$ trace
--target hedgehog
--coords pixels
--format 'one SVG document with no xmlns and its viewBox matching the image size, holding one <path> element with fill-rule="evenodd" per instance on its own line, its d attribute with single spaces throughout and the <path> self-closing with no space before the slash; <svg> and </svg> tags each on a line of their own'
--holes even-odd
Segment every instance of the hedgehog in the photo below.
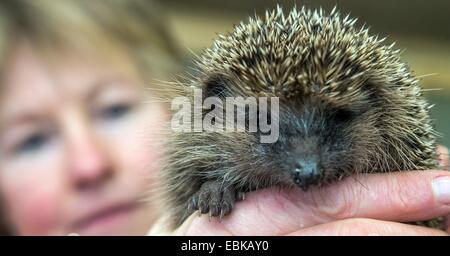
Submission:
<svg viewBox="0 0 450 256">
<path fill-rule="evenodd" d="M 258 98 L 265 97 L 278 100 L 279 112 L 274 114 L 270 112 L 256 115 L 277 123 L 279 135 L 276 141 L 271 143 L 261 143 L 262 132 L 190 131 L 186 132 L 172 131 L 167 142 L 165 165 L 162 172 L 163 194 L 173 228 L 178 226 L 195 211 L 221 219 L 231 212 L 237 201 L 243 199 L 245 193 L 268 187 L 294 188 L 298 186 L 305 190 L 313 186 L 322 186 L 342 179 L 353 174 L 363 173 L 434 169 L 438 167 L 435 141 L 436 133 L 433 129 L 429 113 L 431 106 L 424 98 L 419 79 L 415 77 L 407 64 L 400 59 L 400 50 L 394 49 L 394 44 L 384 44 L 385 39 L 369 34 L 368 28 L 355 26 L 356 19 L 342 16 L 335 8 L 330 12 L 295 7 L 287 14 L 278 6 L 261 17 L 256 15 L 235 26 L 233 31 L 225 35 L 220 35 L 202 55 L 197 57 L 194 66 L 195 74 L 178 83 L 175 95 L 194 100 L 194 89 L 201 90 L 203 99 L 210 97 L 223 100 L 229 97 Z M 202 117 L 206 116 L 215 106 L 208 109 L 197 109 Z M 217 118 L 212 122 L 225 121 Z M 193 116 L 195 111 L 187 114 Z"/>
</svg>

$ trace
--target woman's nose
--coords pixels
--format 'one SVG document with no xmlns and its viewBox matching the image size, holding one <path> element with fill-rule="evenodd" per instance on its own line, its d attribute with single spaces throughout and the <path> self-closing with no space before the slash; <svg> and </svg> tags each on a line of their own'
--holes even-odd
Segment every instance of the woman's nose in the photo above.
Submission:
<svg viewBox="0 0 450 256">
<path fill-rule="evenodd" d="M 71 179 L 74 185 L 79 189 L 95 189 L 103 185 L 112 177 L 114 172 L 112 162 L 104 145 L 102 145 L 98 138 L 96 138 L 94 131 L 86 122 L 78 121 L 72 121 L 68 130 L 67 137 L 67 144 L 68 148 L 67 152 L 68 166 Z"/>
</svg>

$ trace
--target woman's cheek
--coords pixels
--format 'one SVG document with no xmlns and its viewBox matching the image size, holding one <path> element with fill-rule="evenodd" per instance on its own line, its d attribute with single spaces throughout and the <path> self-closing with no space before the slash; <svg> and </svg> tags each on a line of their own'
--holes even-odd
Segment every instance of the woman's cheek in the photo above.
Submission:
<svg viewBox="0 0 450 256">
<path fill-rule="evenodd" d="M 63 228 L 63 219 L 62 212 L 64 192 L 64 182 L 61 178 L 61 172 L 54 166 L 45 166 L 35 165 L 31 162 L 17 165 L 2 166 L 0 170 L 0 184 L 1 194 L 8 210 L 7 214 L 14 230 L 21 235 L 61 234 Z"/>
<path fill-rule="evenodd" d="M 139 120 L 142 125 L 136 127 L 138 130 L 138 136 L 134 136 L 136 148 L 135 150 L 136 154 L 135 161 L 138 165 L 138 169 L 145 174 L 155 175 L 160 170 L 162 157 L 165 129 L 166 118 L 164 110 L 161 105 L 153 105 L 155 106 L 148 105 L 140 116 Z"/>
<path fill-rule="evenodd" d="M 6 205 L 4 209 L 8 209 L 7 215 L 15 231 L 21 235 L 46 234 L 60 234 L 64 227 L 64 218 L 63 209 L 65 200 L 63 199 L 67 194 L 67 183 L 64 174 L 64 169 L 62 151 L 58 145 L 35 157 L 19 158 L 10 158 L 4 159 L 0 165 L 0 191 L 3 201 Z"/>
</svg>

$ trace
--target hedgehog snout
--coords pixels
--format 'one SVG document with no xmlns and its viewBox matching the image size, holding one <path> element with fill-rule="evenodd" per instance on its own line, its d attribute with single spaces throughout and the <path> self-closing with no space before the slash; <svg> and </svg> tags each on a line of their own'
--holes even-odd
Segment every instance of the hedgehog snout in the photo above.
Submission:
<svg viewBox="0 0 450 256">
<path fill-rule="evenodd" d="M 304 190 L 306 190 L 313 185 L 317 185 L 320 181 L 323 175 L 322 168 L 317 157 L 309 156 L 307 157 L 301 157 L 297 159 L 293 167 L 292 172 L 293 179 L 294 183 L 300 187 Z"/>
</svg>

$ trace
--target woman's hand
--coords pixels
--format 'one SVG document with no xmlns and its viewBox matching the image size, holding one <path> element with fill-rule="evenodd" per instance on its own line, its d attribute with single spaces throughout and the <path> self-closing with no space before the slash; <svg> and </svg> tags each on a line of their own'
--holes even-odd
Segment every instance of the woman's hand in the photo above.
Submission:
<svg viewBox="0 0 450 256">
<path fill-rule="evenodd" d="M 430 170 L 426 171 L 400 172 L 385 174 L 363 174 L 354 176 L 326 187 L 312 189 L 305 193 L 301 189 L 287 190 L 282 190 L 274 188 L 261 190 L 250 193 L 244 201 L 237 202 L 232 213 L 220 222 L 216 219 L 209 220 L 208 216 L 204 215 L 199 218 L 196 213 L 189 217 L 182 226 L 173 232 L 164 232 L 164 220 L 160 220 L 148 234 L 153 235 L 312 235 L 446 235 L 447 232 L 419 226 L 400 223 L 432 219 L 437 217 L 450 215 L 450 172 Z M 448 166 L 448 151 L 440 146 L 439 151 L 442 166 Z"/>
</svg>

